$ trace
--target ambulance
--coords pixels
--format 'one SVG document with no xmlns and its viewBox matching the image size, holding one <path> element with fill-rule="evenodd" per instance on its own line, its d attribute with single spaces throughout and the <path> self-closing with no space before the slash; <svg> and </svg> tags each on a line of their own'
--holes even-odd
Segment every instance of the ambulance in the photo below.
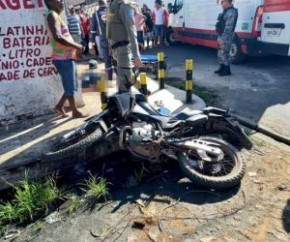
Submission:
<svg viewBox="0 0 290 242">
<path fill-rule="evenodd" d="M 263 21 L 261 38 L 262 46 L 263 51 L 268 54 L 276 54 L 286 56 L 290 56 L 290 47 L 289 49 L 290 41 L 290 0 L 265 0 L 264 7 Z"/>
<path fill-rule="evenodd" d="M 221 0 L 165 0 L 163 2 L 167 8 L 170 14 L 169 21 L 169 30 L 166 34 L 166 38 L 168 43 L 173 45 L 182 42 L 214 48 L 218 48 L 217 38 L 217 34 L 215 30 L 215 23 L 216 25 L 218 15 L 222 12 Z M 262 55 L 261 42 L 259 42 L 261 35 L 263 8 L 264 0 L 233 0 L 234 6 L 238 9 L 239 15 L 236 28 L 236 34 L 233 43 L 231 52 L 232 62 L 235 63 L 239 63 L 244 61 L 247 55 L 256 56 Z M 139 4 L 147 4 L 150 8 L 154 7 L 154 0 L 149 0 L 145 1 L 139 0 Z"/>
</svg>

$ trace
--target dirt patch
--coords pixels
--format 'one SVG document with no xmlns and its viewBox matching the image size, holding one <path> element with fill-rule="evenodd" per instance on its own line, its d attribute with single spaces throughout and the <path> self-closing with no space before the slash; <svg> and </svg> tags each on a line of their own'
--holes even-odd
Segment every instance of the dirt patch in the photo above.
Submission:
<svg viewBox="0 0 290 242">
<path fill-rule="evenodd" d="M 225 191 L 204 190 L 197 187 L 181 174 L 176 164 L 172 163 L 152 167 L 145 164 L 146 170 L 139 183 L 134 178 L 141 164 L 134 162 L 126 163 L 126 159 L 121 162 L 120 155 L 106 160 L 107 166 L 99 165 L 108 179 L 117 185 L 110 190 L 111 196 L 109 201 L 104 203 L 97 203 L 93 211 L 81 208 L 70 214 L 65 215 L 57 222 L 50 224 L 42 220 L 25 228 L 17 228 L 20 232 L 14 241 L 199 241 L 203 242 L 234 241 L 290 241 L 290 155 L 288 147 L 279 145 L 273 141 L 270 143 L 260 135 L 253 135 L 254 147 L 251 151 L 242 150 L 241 155 L 247 162 L 247 172 L 240 187 Z M 74 187 L 78 187 L 76 182 Z"/>
</svg>

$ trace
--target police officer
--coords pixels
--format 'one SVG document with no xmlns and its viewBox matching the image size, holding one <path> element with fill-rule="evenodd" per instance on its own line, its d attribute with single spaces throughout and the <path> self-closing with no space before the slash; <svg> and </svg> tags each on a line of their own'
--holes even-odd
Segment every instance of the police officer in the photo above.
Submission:
<svg viewBox="0 0 290 242">
<path fill-rule="evenodd" d="M 109 44 L 112 50 L 112 55 L 114 59 L 117 63 L 117 78 L 118 88 L 120 93 L 129 91 L 131 86 L 134 84 L 132 78 L 132 69 L 131 53 L 133 58 L 134 62 L 136 68 L 140 68 L 142 64 L 138 47 L 137 37 L 137 33 L 134 21 L 134 8 L 136 7 L 135 3 L 128 0 L 110 0 L 108 5 L 107 24 L 107 37 L 109 41 Z"/>
<path fill-rule="evenodd" d="M 232 0 L 221 0 L 221 4 L 223 9 L 223 12 L 219 15 L 217 24 L 216 25 L 216 30 L 218 33 L 218 41 L 219 45 L 218 50 L 218 57 L 220 65 L 219 69 L 214 72 L 217 74 L 219 74 L 219 76 L 226 76 L 231 75 L 230 64 L 231 63 L 230 56 L 230 52 L 232 44 L 232 42 L 234 38 L 234 33 L 238 17 L 238 10 L 233 7 Z"/>
</svg>

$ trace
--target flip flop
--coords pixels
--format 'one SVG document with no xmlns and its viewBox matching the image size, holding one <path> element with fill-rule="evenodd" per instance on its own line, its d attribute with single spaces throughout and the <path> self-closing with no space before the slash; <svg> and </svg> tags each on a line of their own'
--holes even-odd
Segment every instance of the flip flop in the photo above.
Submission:
<svg viewBox="0 0 290 242">
<path fill-rule="evenodd" d="M 55 113 L 63 117 L 69 117 L 69 115 L 64 113 L 64 112 L 56 108 L 53 109 L 54 113 Z"/>
</svg>

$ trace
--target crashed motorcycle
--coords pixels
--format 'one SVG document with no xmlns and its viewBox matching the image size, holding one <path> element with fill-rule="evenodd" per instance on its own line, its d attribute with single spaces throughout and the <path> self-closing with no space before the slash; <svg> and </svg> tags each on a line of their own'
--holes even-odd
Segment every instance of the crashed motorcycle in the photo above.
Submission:
<svg viewBox="0 0 290 242">
<path fill-rule="evenodd" d="M 145 96 L 139 93 L 134 94 L 130 93 L 125 93 L 109 96 L 107 108 L 100 113 L 87 120 L 79 127 L 63 136 L 53 150 L 46 154 L 46 158 L 53 159 L 62 159 L 67 157 L 74 156 L 85 150 L 94 150 L 98 151 L 102 144 L 111 137 L 116 137 L 112 143 L 117 144 L 120 149 L 127 150 L 132 156 L 141 160 L 156 163 L 161 162 L 167 159 L 173 159 L 178 161 L 180 168 L 191 181 L 201 186 L 209 188 L 222 189 L 232 187 L 239 184 L 245 172 L 245 163 L 238 154 L 238 150 L 226 141 L 223 137 L 229 137 L 243 148 L 251 149 L 252 144 L 243 130 L 233 116 L 224 110 L 212 107 L 209 107 L 202 110 L 195 110 L 188 112 L 182 112 L 175 116 L 164 114 L 158 110 L 154 109 L 146 100 Z"/>
</svg>

